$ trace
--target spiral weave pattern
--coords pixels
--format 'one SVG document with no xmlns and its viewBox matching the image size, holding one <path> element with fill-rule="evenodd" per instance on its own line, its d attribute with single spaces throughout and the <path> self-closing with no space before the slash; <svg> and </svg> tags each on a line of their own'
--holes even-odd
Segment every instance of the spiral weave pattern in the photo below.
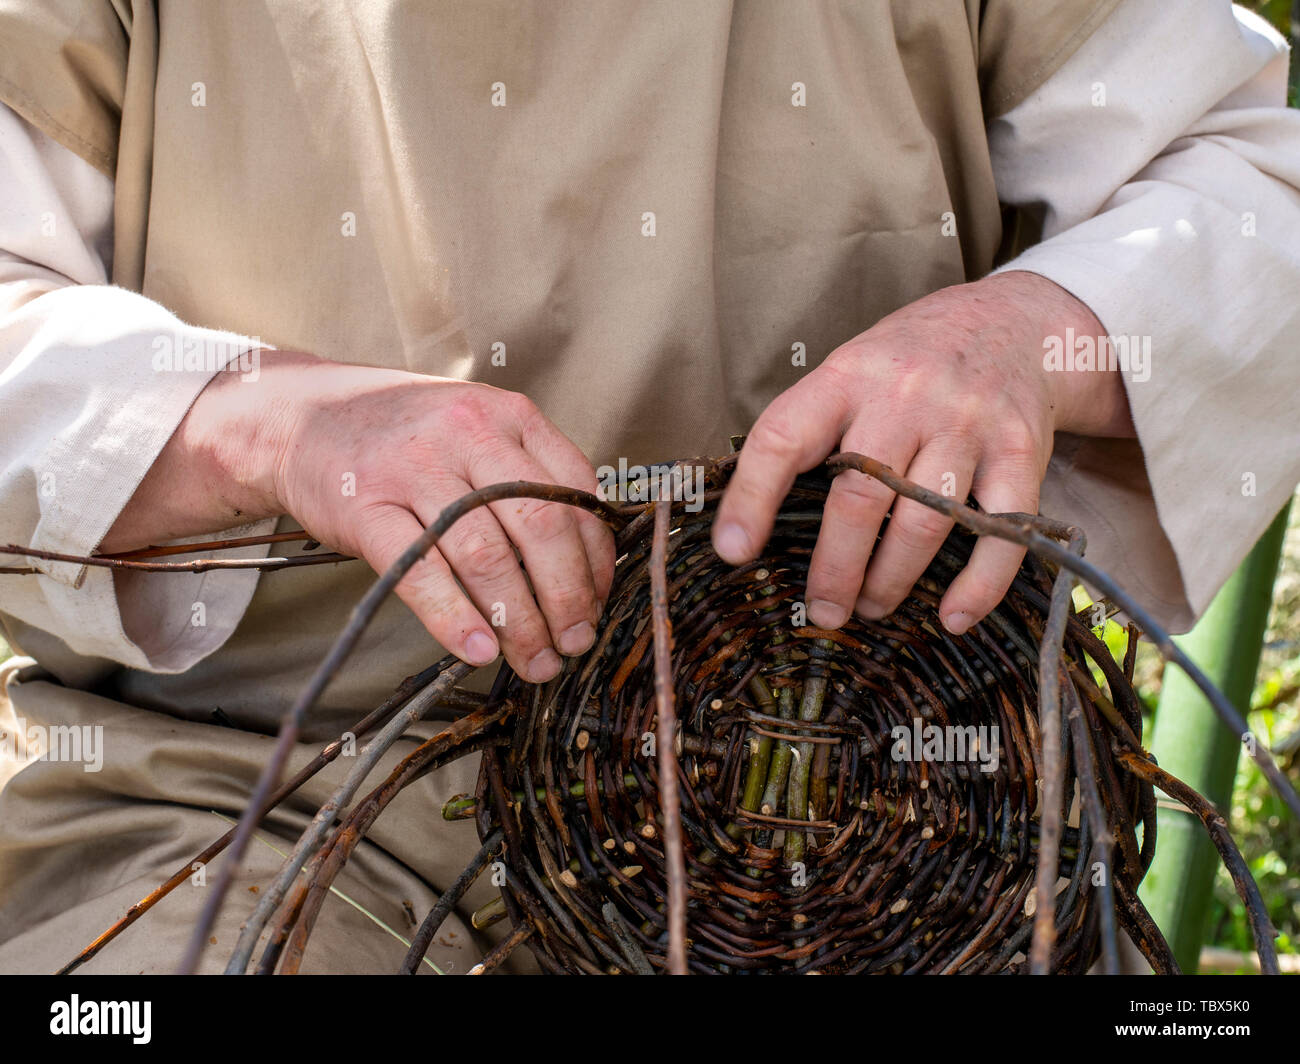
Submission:
<svg viewBox="0 0 1300 1064">
<path fill-rule="evenodd" d="M 837 632 L 810 627 L 802 614 L 806 576 L 830 481 L 823 471 L 801 476 L 785 501 L 762 557 L 737 569 L 718 559 L 708 540 L 714 507 L 733 465 L 728 460 L 709 467 L 704 508 L 694 513 L 674 504 L 667 563 L 677 735 L 657 735 L 650 592 L 651 507 L 623 530 L 615 582 L 596 645 L 545 686 L 513 679 L 506 695 L 518 710 L 512 744 L 499 760 L 485 759 L 477 802 L 480 838 L 504 830 L 505 904 L 516 924 L 532 925 L 530 946 L 544 968 L 557 972 L 657 972 L 666 968 L 668 889 L 657 758 L 661 743 L 675 743 L 688 894 L 686 913 L 689 967 L 697 972 L 1015 972 L 1025 967 L 1032 924 L 1040 810 L 1039 655 L 1053 572 L 1030 556 L 1001 606 L 962 637 L 951 636 L 937 619 L 939 598 L 968 558 L 976 537 L 956 529 L 902 607 L 878 623 L 855 617 Z M 1153 816 L 1152 788 L 1116 767 L 1107 733 L 1118 726 L 1140 736 L 1141 718 L 1129 679 L 1080 617 L 1069 620 L 1061 681 L 1073 688 L 1092 735 L 1096 777 L 1115 847 L 1112 867 L 1097 868 L 1093 826 L 1076 798 L 1075 749 L 1062 729 L 1063 817 L 1053 970 L 1085 971 L 1098 951 L 1097 875 L 1112 875 L 1119 898 L 1131 897 L 1151 857 Z"/>
</svg>

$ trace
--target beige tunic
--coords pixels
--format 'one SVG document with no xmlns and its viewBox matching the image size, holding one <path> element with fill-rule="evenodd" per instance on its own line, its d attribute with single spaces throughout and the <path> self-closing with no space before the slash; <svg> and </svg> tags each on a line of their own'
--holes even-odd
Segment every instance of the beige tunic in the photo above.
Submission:
<svg viewBox="0 0 1300 1064">
<path fill-rule="evenodd" d="M 117 181 L 113 282 L 142 292 L 190 321 L 337 359 L 473 379 L 527 393 L 597 463 L 718 452 L 799 374 L 790 347 L 805 344 L 810 365 L 888 312 L 942 286 L 984 275 L 996 262 L 1004 231 L 984 124 L 1031 93 L 1097 27 L 1115 1 L 870 3 L 473 4 L 449 6 L 165 3 L 40 3 L 5 22 L 0 99 Z M 12 621 L 11 637 L 68 688 L 28 675 L 10 688 L 13 712 L 29 723 L 104 724 L 107 757 L 98 775 L 53 762 L 30 766 L 0 794 L 0 969 L 54 967 L 226 826 L 210 810 L 235 814 L 270 745 L 267 738 L 372 576 L 355 564 L 263 577 L 237 631 L 217 652 L 181 674 L 162 675 L 73 654 L 59 638 Z M 437 824 L 440 800 L 473 784 L 468 763 L 427 779 L 391 809 L 341 889 L 394 928 L 406 928 L 406 902 L 420 915 L 474 849 L 473 828 Z M 311 719 L 309 739 L 335 735 L 440 652 L 407 611 L 391 601 Z M 204 889 L 186 887 L 94 962 L 102 970 L 168 970 Z M 328 970 L 392 968 L 403 948 L 343 902 L 330 901 L 308 961 Z M 265 832 L 281 850 L 326 791 L 320 783 Z M 459 924 L 432 954 L 441 964 L 468 967 L 474 952 Z M 250 895 L 240 893 L 206 962 L 220 966 Z M 253 845 L 243 886 L 254 887 L 279 860 L 268 845 Z M 1176 599 L 1177 575 L 1167 563 L 1166 598 Z M 214 725 L 216 708 L 242 731 Z"/>
</svg>

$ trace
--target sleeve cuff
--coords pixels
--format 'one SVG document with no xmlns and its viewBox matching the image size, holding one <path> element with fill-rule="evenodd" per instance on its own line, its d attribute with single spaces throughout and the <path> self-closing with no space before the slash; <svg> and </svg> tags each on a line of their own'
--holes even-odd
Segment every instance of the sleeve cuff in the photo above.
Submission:
<svg viewBox="0 0 1300 1064">
<path fill-rule="evenodd" d="M 1081 526 L 1089 536 L 1089 557 L 1138 595 L 1172 631 L 1187 631 L 1288 499 L 1300 475 L 1300 429 L 1294 417 L 1294 360 L 1289 349 L 1300 322 L 1300 310 L 1286 294 L 1298 265 L 1262 239 L 1247 243 L 1236 228 L 1240 220 L 1189 192 L 1169 190 L 1158 212 L 1133 200 L 1030 249 L 1000 269 L 1032 271 L 1054 281 L 1090 307 L 1112 338 L 1123 337 L 1149 351 L 1148 363 L 1122 373 L 1138 440 L 1091 439 L 1060 434 L 1042 493 L 1043 512 Z M 1249 277 L 1272 277 L 1272 287 L 1242 281 Z"/>
<path fill-rule="evenodd" d="M 13 354 L 0 376 L 0 420 L 6 424 L 6 468 L 0 471 L 3 538 L 45 551 L 82 555 L 93 553 L 196 398 L 216 372 L 236 372 L 255 380 L 259 340 L 232 333 L 189 326 L 158 304 L 138 294 L 111 286 L 74 286 L 41 295 L 0 322 L 0 349 Z M 66 562 L 29 561 L 43 575 L 5 578 L 3 611 L 60 638 L 73 651 L 156 672 L 180 672 L 218 648 L 234 630 L 256 588 L 258 572 L 113 576 L 113 571 Z M 230 535 L 271 531 L 275 521 L 230 530 Z M 267 547 L 249 549 L 264 557 Z"/>
</svg>

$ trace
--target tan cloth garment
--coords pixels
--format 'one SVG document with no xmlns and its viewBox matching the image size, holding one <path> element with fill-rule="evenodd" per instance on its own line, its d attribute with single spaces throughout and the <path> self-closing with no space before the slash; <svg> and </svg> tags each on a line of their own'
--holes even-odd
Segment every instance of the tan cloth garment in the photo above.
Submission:
<svg viewBox="0 0 1300 1064">
<path fill-rule="evenodd" d="M 597 464 L 726 452 L 728 433 L 745 430 L 769 401 L 808 370 L 791 364 L 792 344 L 805 344 L 810 365 L 890 311 L 940 287 L 984 275 L 994 264 L 1004 231 L 985 142 L 985 120 L 1012 107 L 1062 63 L 1112 8 L 1115 0 L 663 3 L 290 4 L 149 2 L 9 2 L 0 21 L 0 100 L 116 179 L 115 283 L 142 291 L 186 319 L 338 359 L 478 380 L 528 394 Z M 52 969 L 225 827 L 209 810 L 236 814 L 269 748 L 270 733 L 372 576 L 360 563 L 264 576 L 241 627 L 222 649 L 183 675 L 157 676 L 73 656 L 56 637 L 20 628 L 15 641 L 67 686 L 34 678 L 8 685 L 13 712 L 29 723 L 104 724 L 104 771 L 47 762 L 28 767 L 0 793 L 0 970 Z M 386 814 L 341 888 L 397 929 L 408 900 L 419 917 L 477 846 L 472 827 L 438 823 L 441 797 L 473 785 L 470 763 L 430 777 Z M 402 605 L 390 602 L 311 720 L 309 739 L 326 739 L 376 705 L 402 677 L 429 664 L 440 652 Z M 342 901 L 330 899 L 307 960 L 327 970 L 392 970 L 402 947 Z M 96 959 L 97 970 L 168 970 L 202 893 L 187 887 Z M 220 967 L 241 915 L 278 857 L 259 843 L 205 964 Z M 323 781 L 273 825 L 281 847 L 326 792 Z M 944 235 L 943 215 L 958 218 L 958 236 Z M 506 365 L 492 364 L 493 343 L 505 344 Z M 216 708 L 243 731 L 213 725 Z"/>
<path fill-rule="evenodd" d="M 0 732 L 25 736 L 33 723 L 55 721 L 67 728 L 102 728 L 103 758 L 98 772 L 74 763 L 34 761 L 19 771 L 0 793 L 0 909 L 6 941 L 0 948 L 0 970 L 50 972 L 58 969 L 118 917 L 230 828 L 274 742 L 270 737 L 219 726 L 172 721 L 118 702 L 20 676 L 9 688 L 18 695 L 12 703 L 0 700 Z M 472 757 L 414 784 L 393 801 L 333 885 L 339 893 L 326 900 L 303 962 L 303 972 L 394 972 L 400 967 L 411 935 L 438 897 L 431 884 L 450 884 L 478 846 L 470 824 L 446 825 L 445 838 L 436 821 L 441 804 L 455 794 L 473 790 L 478 761 Z M 320 805 L 343 780 L 350 759 L 341 757 L 284 804 L 259 828 L 209 942 L 204 971 L 219 971 L 238 937 L 242 921 Z M 165 974 L 174 971 L 216 873 L 214 866 L 184 883 L 80 970 L 89 973 Z M 445 973 L 465 973 L 482 957 L 481 938 L 454 914 L 436 935 L 428 959 Z M 372 777 L 373 786 L 440 725 L 427 721 L 412 729 L 383 759 Z M 497 893 L 484 876 L 464 902 L 468 913 Z M 0 664 L 0 684 L 12 680 L 23 659 Z M 295 773 L 315 752 L 303 743 L 288 770 Z M 521 954 L 515 964 L 522 971 L 531 959 Z"/>
</svg>

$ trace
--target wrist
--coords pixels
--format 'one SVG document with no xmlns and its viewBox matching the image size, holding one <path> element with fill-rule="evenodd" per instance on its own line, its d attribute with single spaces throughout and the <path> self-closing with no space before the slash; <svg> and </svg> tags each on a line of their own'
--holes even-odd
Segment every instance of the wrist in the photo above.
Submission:
<svg viewBox="0 0 1300 1064">
<path fill-rule="evenodd" d="M 99 546 L 103 554 L 131 550 L 174 539 L 220 531 L 285 512 L 277 492 L 278 473 L 296 414 L 296 394 L 301 391 L 301 375 L 317 360 L 303 353 L 260 349 L 257 374 L 217 371 L 202 389 Z"/>
<path fill-rule="evenodd" d="M 204 391 L 180 429 L 188 436 L 187 447 L 211 477 L 217 497 L 236 523 L 286 513 L 281 473 L 307 390 L 303 379 L 321 360 L 305 352 L 262 349 L 259 355 L 259 373 L 248 381 L 237 374 L 219 373 Z"/>
<path fill-rule="evenodd" d="M 1110 345 L 1104 325 L 1085 303 L 1047 277 L 1032 272 L 1012 270 L 986 278 L 983 283 L 998 283 L 1022 317 L 1023 347 L 1031 364 L 1031 371 L 1041 375 L 1051 409 L 1054 430 L 1080 435 L 1106 437 L 1135 435 L 1122 374 L 1108 355 Z"/>
</svg>

